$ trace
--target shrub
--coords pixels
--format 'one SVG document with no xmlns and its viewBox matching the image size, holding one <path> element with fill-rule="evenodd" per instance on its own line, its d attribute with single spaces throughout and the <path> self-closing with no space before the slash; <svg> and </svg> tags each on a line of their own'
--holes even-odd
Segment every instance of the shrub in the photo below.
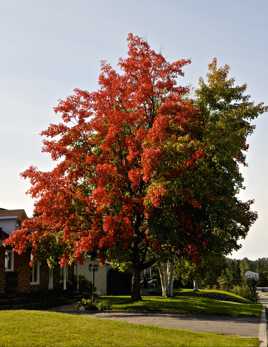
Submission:
<svg viewBox="0 0 268 347">
<path fill-rule="evenodd" d="M 236 294 L 248 299 L 255 302 L 256 300 L 256 298 L 250 289 L 247 285 L 244 285 L 242 286 L 237 285 L 233 287 L 231 291 Z"/>
<path fill-rule="evenodd" d="M 88 280 L 82 275 L 80 275 L 79 278 L 79 290 L 80 292 L 88 295 L 89 296 L 91 296 L 92 292 L 92 282 Z M 95 292 L 96 288 L 93 288 L 93 293 Z"/>
<path fill-rule="evenodd" d="M 111 305 L 108 303 L 100 301 L 99 303 L 98 301 L 96 305 L 99 311 L 104 311 L 111 310 Z"/>
<path fill-rule="evenodd" d="M 94 311 L 98 311 L 98 306 L 97 308 L 96 304 L 92 303 L 93 302 L 89 299 L 82 298 L 79 302 L 78 305 L 78 310 Z"/>
</svg>

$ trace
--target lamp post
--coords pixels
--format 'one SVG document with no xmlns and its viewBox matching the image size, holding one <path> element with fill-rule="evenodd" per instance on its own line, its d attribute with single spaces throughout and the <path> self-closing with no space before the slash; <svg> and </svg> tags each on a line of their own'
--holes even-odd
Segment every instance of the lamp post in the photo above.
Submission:
<svg viewBox="0 0 268 347">
<path fill-rule="evenodd" d="M 99 266 L 97 262 L 90 262 L 89 267 L 88 265 L 89 272 L 92 272 L 92 280 L 91 297 L 91 302 L 95 301 L 94 300 L 94 295 L 95 279 L 95 272 L 99 270 L 98 269 Z"/>
</svg>

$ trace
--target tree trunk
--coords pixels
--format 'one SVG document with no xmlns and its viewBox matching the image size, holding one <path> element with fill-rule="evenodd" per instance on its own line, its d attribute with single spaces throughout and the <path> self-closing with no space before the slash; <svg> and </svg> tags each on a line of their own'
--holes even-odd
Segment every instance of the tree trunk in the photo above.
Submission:
<svg viewBox="0 0 268 347">
<path fill-rule="evenodd" d="M 193 290 L 199 290 L 198 283 L 197 279 L 194 279 L 193 282 Z"/>
<path fill-rule="evenodd" d="M 169 261 L 159 263 L 158 266 L 159 273 L 161 282 L 162 296 L 165 297 L 171 297 L 175 294 L 173 293 L 174 275 L 174 263 L 175 262 L 167 260 Z"/>
<path fill-rule="evenodd" d="M 133 301 L 137 301 L 142 300 L 141 293 L 141 287 L 140 282 L 141 274 L 140 270 L 134 269 L 133 271 L 132 278 L 131 295 L 131 297 Z"/>
</svg>

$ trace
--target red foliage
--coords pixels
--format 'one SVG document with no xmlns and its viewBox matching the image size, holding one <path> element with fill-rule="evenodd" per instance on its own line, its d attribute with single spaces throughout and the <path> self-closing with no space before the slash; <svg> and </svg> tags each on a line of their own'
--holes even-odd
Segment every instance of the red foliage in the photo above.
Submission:
<svg viewBox="0 0 268 347">
<path fill-rule="evenodd" d="M 23 223 L 22 227 L 13 234 L 7 242 L 15 247 L 16 251 L 21 252 L 29 246 L 36 250 L 44 238 L 51 233 L 61 235 L 59 241 L 69 244 L 68 252 L 64 252 L 60 261 L 61 266 L 65 264 L 72 255 L 79 259 L 84 253 L 96 251 L 103 258 L 107 249 L 114 249 L 120 252 L 125 249 L 131 249 L 132 245 L 141 240 L 152 245 L 160 243 L 149 233 L 147 225 L 153 208 L 161 208 L 162 201 L 171 194 L 170 186 L 185 170 L 189 170 L 204 155 L 191 135 L 191 123 L 196 121 L 198 113 L 187 98 L 188 89 L 177 85 L 177 78 L 183 75 L 182 68 L 191 61 L 183 59 L 170 63 L 160 54 L 151 49 L 148 44 L 139 37 L 128 34 L 128 58 L 119 60 L 120 73 L 104 62 L 99 78 L 100 89 L 92 93 L 78 89 L 68 98 L 59 102 L 54 112 L 61 115 L 62 123 L 50 125 L 42 134 L 45 138 L 43 151 L 49 153 L 52 159 L 56 161 L 54 169 L 49 172 L 41 172 L 32 167 L 22 173 L 23 177 L 30 179 L 31 185 L 29 193 L 36 200 L 33 218 Z M 193 199 L 193 206 L 198 208 L 198 202 Z M 194 253 L 194 247 L 189 245 L 190 253 Z"/>
</svg>

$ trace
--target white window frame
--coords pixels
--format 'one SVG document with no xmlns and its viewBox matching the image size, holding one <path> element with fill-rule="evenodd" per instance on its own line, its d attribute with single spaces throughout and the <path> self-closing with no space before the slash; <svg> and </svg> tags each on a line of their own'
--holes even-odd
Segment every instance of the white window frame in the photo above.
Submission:
<svg viewBox="0 0 268 347">
<path fill-rule="evenodd" d="M 40 285 L 40 263 L 38 260 L 37 262 L 33 262 L 32 264 L 31 271 L 31 278 L 30 285 Z M 36 279 L 34 278 L 35 276 L 35 270 L 36 272 Z M 32 254 L 31 256 L 31 261 L 32 259 Z"/>
<path fill-rule="evenodd" d="M 6 249 L 5 252 L 5 272 L 13 272 L 14 270 L 14 251 L 11 249 Z M 8 265 L 9 261 L 8 260 L 9 254 L 11 258 L 11 265 L 9 268 Z"/>
</svg>

